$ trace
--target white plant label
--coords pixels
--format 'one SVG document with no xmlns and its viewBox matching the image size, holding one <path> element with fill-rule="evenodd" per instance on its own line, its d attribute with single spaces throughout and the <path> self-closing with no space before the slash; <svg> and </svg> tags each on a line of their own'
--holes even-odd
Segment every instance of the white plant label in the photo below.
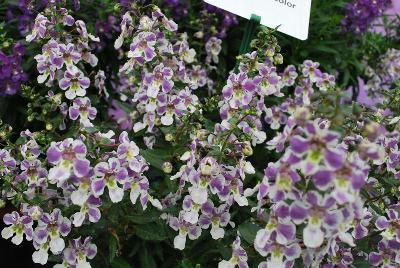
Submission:
<svg viewBox="0 0 400 268">
<path fill-rule="evenodd" d="M 273 28 L 278 27 L 278 31 L 279 31 L 302 40 L 306 40 L 308 36 L 309 23 L 311 6 L 311 0 L 203 0 L 210 4 L 245 18 L 250 19 L 252 14 L 257 15 L 261 17 L 261 24 Z"/>
</svg>

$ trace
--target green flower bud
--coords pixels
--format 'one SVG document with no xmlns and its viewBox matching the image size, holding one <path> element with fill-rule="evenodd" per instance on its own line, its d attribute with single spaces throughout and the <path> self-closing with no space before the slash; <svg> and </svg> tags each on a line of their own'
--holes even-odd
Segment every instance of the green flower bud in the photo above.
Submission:
<svg viewBox="0 0 400 268">
<path fill-rule="evenodd" d="M 173 141 L 174 139 L 174 135 L 170 134 L 172 133 L 167 133 L 165 136 L 165 140 L 169 142 Z"/>
<path fill-rule="evenodd" d="M 169 162 L 164 162 L 162 165 L 162 169 L 164 173 L 169 174 L 172 172 L 173 167 L 171 163 Z"/>
</svg>

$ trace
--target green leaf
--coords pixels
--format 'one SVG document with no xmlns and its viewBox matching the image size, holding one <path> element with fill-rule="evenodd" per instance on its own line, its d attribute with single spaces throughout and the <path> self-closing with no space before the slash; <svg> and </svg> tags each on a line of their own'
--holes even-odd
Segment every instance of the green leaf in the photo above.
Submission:
<svg viewBox="0 0 400 268">
<path fill-rule="evenodd" d="M 157 149 L 153 149 L 151 150 L 143 150 L 140 152 L 143 157 L 150 163 L 150 165 L 160 170 L 162 170 L 162 164 L 167 161 L 168 161 L 171 156 L 170 152 L 167 150 Z"/>
<path fill-rule="evenodd" d="M 127 216 L 126 217 L 129 221 L 138 224 L 144 224 L 152 222 L 154 222 L 159 218 L 160 214 L 158 211 L 152 211 L 146 210 L 146 213 L 140 214 L 130 214 Z"/>
<path fill-rule="evenodd" d="M 147 248 L 148 247 L 143 247 L 143 250 L 141 254 L 140 255 L 140 261 L 141 267 L 152 268 L 157 268 L 157 265 L 153 257 L 149 252 Z"/>
<path fill-rule="evenodd" d="M 112 263 L 115 257 L 117 252 L 118 242 L 116 238 L 112 235 L 110 235 L 109 242 L 109 259 L 110 263 Z"/>
<path fill-rule="evenodd" d="M 132 268 L 132 267 L 128 262 L 128 261 L 122 258 L 118 257 L 119 258 L 115 258 L 111 264 L 111 267 L 114 268 Z"/>
<path fill-rule="evenodd" d="M 184 268 L 193 268 L 193 265 L 190 260 L 186 259 L 185 259 L 181 261 L 181 267 Z"/>
<path fill-rule="evenodd" d="M 149 241 L 162 241 L 167 239 L 167 235 L 164 228 L 164 225 L 152 224 L 146 224 L 144 225 L 138 225 L 134 226 L 135 232 L 136 235 L 144 240 Z"/>
<path fill-rule="evenodd" d="M 239 231 L 244 240 L 250 244 L 253 244 L 258 230 L 260 229 L 260 227 L 252 223 L 244 223 L 239 226 Z"/>
</svg>

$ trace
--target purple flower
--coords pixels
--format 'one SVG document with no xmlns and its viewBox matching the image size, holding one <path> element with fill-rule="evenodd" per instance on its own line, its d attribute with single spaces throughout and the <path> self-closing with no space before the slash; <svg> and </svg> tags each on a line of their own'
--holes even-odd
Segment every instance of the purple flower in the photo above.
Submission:
<svg viewBox="0 0 400 268">
<path fill-rule="evenodd" d="M 78 96 L 82 97 L 86 95 L 86 89 L 90 86 L 90 82 L 89 78 L 85 77 L 82 71 L 77 68 L 76 66 L 72 65 L 67 67 L 67 69 L 64 74 L 64 78 L 63 78 L 59 81 L 59 85 L 62 90 L 66 90 L 65 95 L 67 98 L 71 100 Z"/>
<path fill-rule="evenodd" d="M 169 93 L 172 89 L 174 85 L 174 83 L 171 79 L 173 75 L 173 72 L 171 68 L 166 67 L 161 63 L 162 64 L 156 66 L 151 74 L 147 74 L 144 79 L 144 83 L 142 83 L 148 87 L 147 92 L 147 96 L 151 98 L 156 98 L 160 90 L 165 93 Z"/>
<path fill-rule="evenodd" d="M 117 123 L 119 128 L 123 130 L 128 130 L 132 129 L 133 125 L 132 124 L 132 119 L 126 111 L 121 108 L 116 100 L 113 100 L 111 105 L 109 109 L 108 108 L 108 113 L 109 117 Z"/>
<path fill-rule="evenodd" d="M 283 245 L 276 243 L 273 239 L 266 244 L 264 248 L 257 248 L 257 251 L 263 256 L 270 256 L 267 261 L 261 262 L 258 266 L 259 268 L 286 267 L 293 267 L 295 259 L 299 258 L 301 253 L 301 249 L 298 243 L 293 243 L 289 245 Z"/>
<path fill-rule="evenodd" d="M 0 175 L 3 176 L 4 176 L 11 173 L 16 167 L 16 160 L 10 155 L 9 151 L 8 151 L 4 149 L 0 149 Z"/>
<path fill-rule="evenodd" d="M 25 160 L 21 162 L 21 166 L 20 167 L 22 172 L 17 176 L 16 176 L 15 180 L 19 182 L 22 181 L 28 185 L 29 187 L 29 185 L 37 183 L 39 179 L 47 177 L 48 173 L 46 169 L 42 167 L 40 160 L 35 159 L 37 160 Z"/>
<path fill-rule="evenodd" d="M 381 216 L 377 219 L 375 224 L 378 230 L 384 231 L 381 234 L 383 237 L 389 240 L 395 239 L 396 241 L 400 243 L 400 226 L 398 225 L 399 221 L 399 217 L 398 212 L 393 209 L 389 209 L 385 212 L 387 212 L 388 217 Z"/>
<path fill-rule="evenodd" d="M 190 240 L 194 240 L 201 236 L 201 230 L 200 226 L 196 225 L 190 223 L 185 221 L 182 213 L 180 213 L 178 218 L 176 217 L 172 217 L 169 219 L 169 223 L 170 227 L 176 231 L 179 231 L 178 235 L 174 238 L 174 247 L 182 251 L 185 247 L 186 241 L 186 237 L 188 236 Z"/>
<path fill-rule="evenodd" d="M 192 184 L 189 188 L 189 192 L 192 199 L 197 204 L 201 205 L 207 202 L 208 196 L 208 188 L 209 186 L 213 193 L 220 191 L 222 191 L 224 183 L 224 178 L 221 173 L 221 169 L 219 165 L 215 159 L 211 157 L 206 157 L 199 162 L 199 171 L 193 170 L 190 172 L 189 179 Z"/>
<path fill-rule="evenodd" d="M 280 97 L 284 96 L 284 94 L 280 92 L 281 86 L 282 88 L 281 78 L 277 73 L 276 67 L 271 67 L 267 65 L 262 65 L 259 69 L 259 75 L 254 78 L 254 81 L 258 84 L 257 91 L 261 96 L 267 96 L 274 95 L 278 97 Z"/>
<path fill-rule="evenodd" d="M 98 207 L 100 207 L 102 203 L 100 199 L 92 195 L 87 198 L 87 199 L 81 206 L 80 211 L 72 215 L 72 222 L 75 227 L 81 227 L 83 223 L 86 218 L 88 218 L 90 222 L 95 223 L 99 221 L 101 217 L 101 213 Z"/>
<path fill-rule="evenodd" d="M 398 264 L 398 260 L 400 256 L 400 244 L 398 241 L 394 240 L 389 241 L 383 240 L 378 243 L 378 252 L 373 252 L 369 253 L 369 263 L 375 267 L 383 267 L 385 268 L 394 267 Z"/>
<path fill-rule="evenodd" d="M 248 257 L 246 251 L 242 248 L 240 244 L 241 242 L 239 235 L 235 240 L 232 245 L 233 250 L 231 259 L 229 261 L 223 260 L 218 264 L 218 268 L 232 268 L 236 267 L 237 264 L 239 268 L 247 268 L 249 267 L 247 263 Z"/>
<path fill-rule="evenodd" d="M 82 177 L 88 174 L 90 166 L 90 162 L 85 158 L 87 151 L 86 147 L 81 140 L 73 140 L 72 138 L 68 138 L 61 142 L 53 142 L 47 152 L 47 160 L 56 167 L 50 168 L 49 175 L 49 180 L 52 184 L 57 182 L 60 185 L 72 175 L 72 171 L 77 177 Z"/>
<path fill-rule="evenodd" d="M 354 153 L 349 155 L 342 167 L 335 171 L 331 171 L 322 169 L 313 175 L 314 183 L 317 188 L 321 190 L 327 190 L 329 186 L 333 183 L 335 187 L 331 194 L 336 200 L 340 204 L 344 204 L 347 202 L 353 202 L 358 194 L 360 189 L 364 186 L 366 179 L 368 175 L 369 166 L 363 161 L 359 158 L 358 154 Z"/>
<path fill-rule="evenodd" d="M 36 160 L 41 153 L 41 150 L 32 133 L 28 130 L 25 131 L 21 132 L 21 136 L 25 138 L 26 142 L 25 143 L 21 145 L 20 150 L 23 157 L 27 160 Z"/>
<path fill-rule="evenodd" d="M 335 78 L 334 76 L 327 73 L 324 73 L 321 75 L 322 76 L 317 78 L 316 85 L 321 91 L 326 91 L 330 88 L 333 88 L 335 85 Z"/>
<path fill-rule="evenodd" d="M 14 95 L 20 88 L 21 84 L 27 80 L 27 75 L 23 72 L 22 65 L 22 58 L 25 53 L 25 50 L 22 44 L 18 42 L 13 46 L 12 50 L 13 54 L 8 56 L 0 50 L 0 96 L 10 95 Z"/>
<path fill-rule="evenodd" d="M 29 42 L 30 42 L 38 38 L 44 38 L 47 30 L 47 24 L 49 24 L 50 23 L 48 19 L 44 16 L 42 14 L 38 14 L 35 20 L 34 27 L 33 25 L 32 33 L 26 36 L 26 41 Z"/>
<path fill-rule="evenodd" d="M 110 198 L 113 203 L 117 203 L 122 201 L 124 194 L 124 190 L 118 186 L 118 181 L 121 185 L 124 182 L 128 175 L 128 173 L 126 169 L 120 165 L 120 161 L 116 158 L 111 158 L 106 162 L 101 162 L 96 165 L 94 169 L 95 175 L 96 178 L 92 181 L 91 187 L 93 192 L 97 197 L 102 195 L 106 186 L 108 187 L 109 193 Z"/>
<path fill-rule="evenodd" d="M 298 76 L 298 74 L 294 65 L 288 65 L 285 69 L 281 76 L 282 76 L 281 81 L 283 86 L 290 86 L 294 85 L 295 81 Z"/>
<path fill-rule="evenodd" d="M 267 168 L 264 171 L 264 178 L 260 185 L 260 186 L 257 198 L 260 202 L 268 195 L 273 201 L 278 202 L 283 200 L 290 196 L 295 184 L 301 180 L 301 178 L 290 163 L 283 161 L 285 159 L 281 159 L 281 161 L 274 163 L 269 163 Z"/>
<path fill-rule="evenodd" d="M 271 129 L 278 129 L 287 122 L 287 117 L 278 106 L 274 106 L 271 108 L 267 108 L 265 111 L 265 120 L 271 127 Z"/>
<path fill-rule="evenodd" d="M 219 239 L 224 237 L 225 231 L 222 227 L 226 227 L 230 221 L 229 207 L 225 205 L 221 205 L 215 208 L 213 202 L 209 200 L 205 203 L 201 207 L 202 214 L 199 219 L 199 224 L 202 229 L 208 229 L 211 224 L 211 228 L 210 233 L 213 239 Z"/>
<path fill-rule="evenodd" d="M 187 75 L 187 80 L 190 85 L 190 88 L 194 90 L 200 87 L 202 87 L 206 85 L 207 81 L 207 71 L 204 69 L 199 65 L 196 65 L 191 68 L 193 69 L 189 69 Z"/>
<path fill-rule="evenodd" d="M 290 244 L 295 240 L 296 228 L 294 224 L 290 221 L 289 212 L 289 206 L 284 203 L 280 203 L 272 207 L 270 217 L 268 222 L 265 228 L 258 231 L 255 240 L 255 247 L 257 251 L 262 252 L 265 247 L 269 243 L 273 240 L 282 245 Z"/>
<path fill-rule="evenodd" d="M 42 215 L 34 232 L 34 241 L 39 244 L 49 243 L 50 249 L 53 254 L 60 254 L 65 247 L 65 243 L 61 236 L 64 237 L 68 235 L 71 230 L 71 223 L 68 218 L 62 216 L 60 209 L 54 209 L 51 214 L 45 213 Z"/>
<path fill-rule="evenodd" d="M 327 196 L 323 198 L 321 196 L 317 191 L 310 191 L 305 196 L 304 203 L 298 202 L 292 203 L 290 207 L 290 218 L 297 224 L 303 223 L 308 218 L 307 226 L 303 230 L 303 240 L 306 246 L 310 248 L 317 248 L 321 246 L 328 232 L 339 231 L 338 235 L 341 240 L 353 246 L 354 246 L 351 236 L 344 232 L 345 230 L 340 230 L 341 226 L 344 221 L 342 215 L 335 209 L 336 203 L 334 198 Z"/>
<path fill-rule="evenodd" d="M 206 60 L 209 64 L 210 63 L 213 61 L 214 63 L 218 63 L 219 61 L 219 57 L 218 57 L 222 49 L 221 45 L 222 41 L 223 40 L 216 38 L 218 37 L 210 37 L 205 46 L 206 52 L 207 52 L 207 56 Z"/>
<path fill-rule="evenodd" d="M 322 76 L 322 73 L 318 68 L 320 64 L 318 62 L 314 62 L 310 60 L 306 60 L 303 62 L 302 69 L 302 73 L 304 77 L 309 77 L 312 82 L 316 82 L 318 79 L 318 78 Z"/>
<path fill-rule="evenodd" d="M 162 13 L 158 7 L 154 8 L 154 9 L 152 13 L 152 19 L 155 21 L 159 21 L 168 31 L 173 32 L 178 30 L 178 26 L 174 21 L 169 19 Z"/>
<path fill-rule="evenodd" d="M 156 36 L 154 33 L 150 32 L 142 32 L 135 36 L 130 46 L 130 50 L 128 53 L 128 57 L 136 60 L 139 62 L 143 62 L 143 59 L 148 62 L 148 61 L 152 61 L 156 55 L 155 49 L 154 47 L 156 43 Z"/>
<path fill-rule="evenodd" d="M 62 67 L 61 61 L 58 57 L 58 44 L 55 40 L 51 39 L 42 47 L 42 54 L 39 54 L 34 57 L 37 62 L 37 69 L 40 75 L 37 78 L 38 83 L 43 83 L 50 77 L 49 81 L 53 81 L 55 78 L 55 74 L 56 70 Z"/>
<path fill-rule="evenodd" d="M 58 57 L 53 59 L 52 62 L 53 64 L 57 65 L 58 69 L 62 69 L 60 68 L 65 64 L 67 67 L 78 63 L 81 59 L 81 53 L 77 52 L 73 44 L 66 44 L 68 45 L 63 44 L 59 44 L 58 46 L 58 50 L 59 54 Z"/>
<path fill-rule="evenodd" d="M 308 122 L 303 130 L 306 137 L 305 138 L 298 135 L 295 136 L 291 139 L 290 146 L 291 151 L 297 156 L 302 158 L 300 165 L 301 169 L 304 174 L 310 175 L 314 174 L 319 170 L 325 167 L 331 170 L 336 170 L 342 167 L 344 163 L 346 153 L 336 148 L 339 136 L 337 133 L 330 131 L 327 126 L 322 123 L 318 119 L 312 122 Z"/>
<path fill-rule="evenodd" d="M 63 254 L 65 262 L 71 267 L 91 267 L 87 260 L 87 259 L 91 260 L 96 256 L 97 252 L 97 246 L 91 242 L 91 237 L 86 238 L 82 241 L 80 237 L 69 242 L 69 246 L 64 250 Z M 66 267 L 61 265 L 60 265 L 60 267 Z"/>
<path fill-rule="evenodd" d="M 93 125 L 90 121 L 95 119 L 97 113 L 97 109 L 96 108 L 91 106 L 91 102 L 89 98 L 85 97 L 83 98 L 77 98 L 73 101 L 73 105 L 69 108 L 69 115 L 72 120 L 76 120 L 80 117 L 80 122 L 82 126 L 87 127 L 93 127 Z"/>
<path fill-rule="evenodd" d="M 8 239 L 12 237 L 11 242 L 17 245 L 21 244 L 23 240 L 23 236 L 25 233 L 25 236 L 28 241 L 32 240 L 33 234 L 33 230 L 32 228 L 33 222 L 30 216 L 21 216 L 15 211 L 10 214 L 5 214 L 3 218 L 3 222 L 9 227 L 5 227 L 1 232 L 1 236 L 5 239 Z"/>
<path fill-rule="evenodd" d="M 161 123 L 166 126 L 171 126 L 174 121 L 174 116 L 179 119 L 183 114 L 183 113 L 186 109 L 185 105 L 179 97 L 180 96 L 168 96 L 165 94 L 159 94 L 158 99 L 159 101 L 157 110 L 157 114 L 161 116 Z"/>
<path fill-rule="evenodd" d="M 129 28 L 131 23 L 132 23 L 132 18 L 129 13 L 130 12 L 126 12 L 123 16 L 122 18 L 121 25 L 121 32 L 119 36 L 116 40 L 114 45 L 115 49 L 119 49 L 122 45 L 124 41 L 124 39 L 128 36 L 129 32 Z"/>
<path fill-rule="evenodd" d="M 120 134 L 119 138 L 120 144 L 118 147 L 117 152 L 118 158 L 122 161 L 126 161 L 130 165 L 131 162 L 132 164 L 131 168 L 134 170 L 137 170 L 136 165 L 138 164 L 134 161 L 138 159 L 136 158 L 139 154 L 139 148 L 136 144 L 135 142 L 129 140 L 128 134 L 125 130 Z"/>
<path fill-rule="evenodd" d="M 345 30 L 359 34 L 365 32 L 370 26 L 373 21 L 378 17 L 382 15 L 386 7 L 390 6 L 391 0 L 354 0 L 346 4 L 346 15 L 341 23 Z"/>
<path fill-rule="evenodd" d="M 222 91 L 224 99 L 229 102 L 230 107 L 234 109 L 238 109 L 251 103 L 256 86 L 253 81 L 248 78 L 246 73 L 240 73 L 238 74 L 231 74 L 228 79 L 227 84 Z"/>
</svg>

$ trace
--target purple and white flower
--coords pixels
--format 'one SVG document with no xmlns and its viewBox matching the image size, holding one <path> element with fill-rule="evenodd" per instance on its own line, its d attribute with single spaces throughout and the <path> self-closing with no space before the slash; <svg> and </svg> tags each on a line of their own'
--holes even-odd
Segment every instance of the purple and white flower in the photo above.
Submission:
<svg viewBox="0 0 400 268">
<path fill-rule="evenodd" d="M 87 259 L 92 260 L 96 256 L 97 252 L 97 246 L 90 241 L 92 241 L 91 237 L 88 237 L 83 240 L 83 243 L 80 237 L 69 242 L 69 246 L 64 250 L 63 254 L 64 260 L 69 267 L 76 267 L 76 268 L 80 267 L 91 268 L 91 266 Z M 63 265 L 56 265 L 55 268 L 59 268 L 64 267 Z"/>
<path fill-rule="evenodd" d="M 62 216 L 60 209 L 54 209 L 51 214 L 45 213 L 42 215 L 34 232 L 34 241 L 40 245 L 48 243 L 50 249 L 53 254 L 58 254 L 62 252 L 65 247 L 65 243 L 62 237 L 66 236 L 70 233 L 71 229 L 71 223 L 69 219 Z"/>
<path fill-rule="evenodd" d="M 52 142 L 51 146 L 47 151 L 47 161 L 56 167 L 51 168 L 49 172 L 49 179 L 50 183 L 56 183 L 60 185 L 66 181 L 73 174 L 78 177 L 82 177 L 88 174 L 90 170 L 90 162 L 85 158 L 87 151 L 86 147 L 82 141 L 78 140 L 73 140 L 72 138 L 68 138 L 61 142 Z"/>
<path fill-rule="evenodd" d="M 197 225 L 191 224 L 190 223 L 185 221 L 184 219 L 184 215 L 180 212 L 179 217 L 171 217 L 169 220 L 169 224 L 172 229 L 179 232 L 177 236 L 174 239 L 174 247 L 182 251 L 185 247 L 186 241 L 186 237 L 188 236 L 190 240 L 194 240 L 201 236 L 201 227 Z"/>
<path fill-rule="evenodd" d="M 108 162 L 101 162 L 97 164 L 94 168 L 95 178 L 92 182 L 91 187 L 93 192 L 97 197 L 102 195 L 104 192 L 104 188 L 107 187 L 109 191 L 109 195 L 112 202 L 115 203 L 122 201 L 124 194 L 124 190 L 117 183 L 123 184 L 126 179 L 128 175 L 126 168 L 122 167 L 118 159 L 113 157 L 108 160 Z"/>
<path fill-rule="evenodd" d="M 73 101 L 73 105 L 69 108 L 69 115 L 71 119 L 75 121 L 79 118 L 80 122 L 83 127 L 94 127 L 90 120 L 94 120 L 97 114 L 97 110 L 96 108 L 91 106 L 91 102 L 89 98 L 85 97 L 81 98 L 77 98 Z"/>
<path fill-rule="evenodd" d="M 222 260 L 222 261 L 218 263 L 218 268 L 234 268 L 237 266 L 240 268 L 247 268 L 249 267 L 247 263 L 248 257 L 246 252 L 240 244 L 241 242 L 239 235 L 235 240 L 232 245 L 233 250 L 232 252 L 232 256 L 229 261 L 225 260 Z"/>
<path fill-rule="evenodd" d="M 66 97 L 71 100 L 78 96 L 82 97 L 86 95 L 86 89 L 90 86 L 90 82 L 89 78 L 85 77 L 82 71 L 77 68 L 76 66 L 72 65 L 67 67 L 67 69 L 64 74 L 64 78 L 63 78 L 59 81 L 59 85 L 62 90 L 66 91 L 65 94 Z"/>
<path fill-rule="evenodd" d="M 33 236 L 33 228 L 32 230 L 33 221 L 31 217 L 26 215 L 21 216 L 15 211 L 9 214 L 5 214 L 3 218 L 3 222 L 8 226 L 4 228 L 1 232 L 2 238 L 7 239 L 12 238 L 11 241 L 13 244 L 18 245 L 22 243 L 24 234 L 28 241 L 32 240 Z"/>
</svg>

